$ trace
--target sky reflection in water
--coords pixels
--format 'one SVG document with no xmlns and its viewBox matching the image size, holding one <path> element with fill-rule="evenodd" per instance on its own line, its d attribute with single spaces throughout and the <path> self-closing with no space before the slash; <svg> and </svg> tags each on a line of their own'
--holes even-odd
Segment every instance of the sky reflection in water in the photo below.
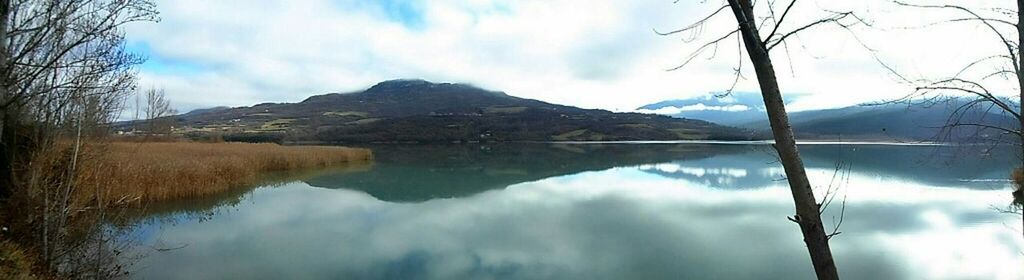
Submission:
<svg viewBox="0 0 1024 280">
<path fill-rule="evenodd" d="M 276 187 L 257 188 L 235 203 L 197 212 L 207 213 L 202 221 L 187 213 L 172 214 L 170 219 L 150 219 L 135 231 L 144 244 L 185 248 L 163 252 L 150 251 L 136 266 L 136 276 L 147 279 L 275 279 L 295 277 L 309 279 L 811 279 L 814 275 L 797 226 L 784 218 L 793 212 L 789 191 L 769 150 L 762 146 L 672 145 L 551 146 L 389 147 L 378 148 L 378 161 L 371 170 L 336 173 Z M 996 212 L 1011 200 L 1004 178 L 1010 163 L 999 157 L 953 166 L 915 162 L 940 152 L 928 147 L 824 146 L 803 148 L 812 183 L 824 185 L 832 179 L 836 160 L 851 163 L 853 171 L 839 193 L 847 197 L 845 221 L 832 244 L 841 275 L 846 279 L 1024 279 L 1024 247 L 1019 216 Z M 829 225 L 842 206 L 836 201 L 823 218 Z"/>
</svg>

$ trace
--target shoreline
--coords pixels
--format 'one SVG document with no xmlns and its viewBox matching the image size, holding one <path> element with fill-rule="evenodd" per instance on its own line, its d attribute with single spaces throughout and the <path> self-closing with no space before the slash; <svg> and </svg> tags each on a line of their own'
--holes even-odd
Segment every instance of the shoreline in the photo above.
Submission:
<svg viewBox="0 0 1024 280">
<path fill-rule="evenodd" d="M 651 144 L 699 144 L 722 145 L 769 145 L 774 144 L 775 140 L 627 140 L 625 141 L 446 141 L 426 142 L 404 141 L 358 142 L 299 141 L 283 142 L 282 146 L 347 146 L 388 145 L 452 145 L 475 144 L 557 144 L 580 145 L 609 144 L 624 144 L 628 145 Z M 824 140 L 797 140 L 797 145 L 873 145 L 896 146 L 962 146 L 987 145 L 983 143 L 953 143 L 924 141 L 916 142 L 907 141 L 907 142 L 884 140 L 852 140 L 846 141 Z"/>
<path fill-rule="evenodd" d="M 769 145 L 774 144 L 775 140 L 743 140 L 739 141 L 721 140 L 667 140 L 665 141 L 542 141 L 533 143 L 545 143 L 568 144 L 578 145 L 597 144 L 701 144 L 724 145 Z M 884 141 L 872 141 L 868 140 L 858 141 L 842 141 L 820 140 L 798 140 L 797 145 L 874 145 L 897 146 L 944 146 L 971 145 L 969 144 L 942 143 L 938 142 L 906 142 Z"/>
</svg>

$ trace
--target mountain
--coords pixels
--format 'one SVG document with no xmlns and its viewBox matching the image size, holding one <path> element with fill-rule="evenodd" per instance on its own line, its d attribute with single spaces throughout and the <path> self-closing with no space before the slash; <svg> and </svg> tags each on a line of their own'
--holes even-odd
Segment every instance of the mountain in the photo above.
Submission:
<svg viewBox="0 0 1024 280">
<path fill-rule="evenodd" d="M 964 127 L 949 131 L 942 130 L 953 112 L 969 103 L 968 99 L 953 98 L 943 102 L 931 103 L 890 104 L 871 106 L 854 106 L 832 109 L 791 112 L 789 116 L 792 127 L 800 139 L 857 140 L 901 140 L 924 141 L 931 140 L 954 141 L 975 141 L 997 136 L 997 131 L 979 131 L 973 127 Z M 735 94 L 720 100 L 713 95 L 689 99 L 664 101 L 636 108 L 641 112 L 651 112 L 686 118 L 696 118 L 732 126 L 751 129 L 769 130 L 767 115 L 761 102 L 759 93 L 744 93 Z M 987 111 L 979 106 L 974 106 L 964 114 L 965 123 L 1012 124 L 1012 117 L 1000 114 L 995 110 Z"/>
<path fill-rule="evenodd" d="M 701 120 L 673 118 L 651 114 L 631 113 L 615 113 L 603 110 L 584 109 L 511 96 L 502 92 L 485 90 L 468 84 L 434 83 L 422 80 L 392 80 L 379 83 L 363 91 L 312 96 L 299 103 L 265 103 L 247 107 L 195 111 L 174 117 L 181 126 L 175 131 L 198 137 L 219 133 L 229 140 L 262 141 L 377 142 L 431 142 L 589 140 L 609 141 L 613 140 L 748 139 L 755 138 L 751 131 L 724 126 Z"/>
<path fill-rule="evenodd" d="M 951 100 L 944 103 L 931 105 L 913 104 L 894 104 L 874 106 L 856 106 L 830 110 L 800 112 L 794 117 L 793 128 L 806 139 L 814 137 L 828 139 L 850 138 L 869 139 L 956 142 L 966 142 L 983 141 L 988 138 L 998 137 L 1001 133 L 994 130 L 980 130 L 976 127 L 959 127 L 949 130 L 943 129 L 956 109 L 966 104 L 967 100 Z M 975 123 L 992 124 L 1003 127 L 1014 127 L 1012 117 L 1000 114 L 995 110 L 986 111 L 981 108 L 972 108 L 961 119 L 961 123 Z M 768 126 L 767 121 L 746 125 L 749 126 Z M 1013 141 L 1013 138 L 999 141 Z M 828 112 L 835 112 L 828 116 Z"/>
<path fill-rule="evenodd" d="M 182 115 L 188 116 L 195 115 L 207 114 L 221 111 L 225 111 L 231 109 L 230 107 L 224 106 L 218 106 L 216 107 L 197 109 L 190 111 Z"/>
<path fill-rule="evenodd" d="M 686 99 L 667 100 L 642 106 L 636 109 L 639 112 L 666 115 L 681 118 L 700 119 L 731 126 L 739 126 L 767 118 L 761 95 L 755 92 L 733 92 L 727 95 L 720 95 L 713 93 L 703 96 Z M 786 94 L 787 100 L 802 97 L 798 94 Z"/>
</svg>

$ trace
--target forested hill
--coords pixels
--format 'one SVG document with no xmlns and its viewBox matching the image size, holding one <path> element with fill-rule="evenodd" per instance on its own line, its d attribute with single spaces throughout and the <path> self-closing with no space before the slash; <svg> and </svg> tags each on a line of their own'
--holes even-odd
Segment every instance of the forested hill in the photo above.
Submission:
<svg viewBox="0 0 1024 280">
<path fill-rule="evenodd" d="M 206 109 L 175 116 L 178 126 L 176 132 L 197 136 L 217 134 L 244 140 L 249 139 L 261 140 L 267 138 L 278 140 L 340 142 L 415 142 L 490 141 L 607 141 L 630 140 L 686 140 L 690 139 L 741 140 L 759 138 L 749 130 L 727 127 L 700 120 L 675 118 L 650 114 L 630 113 L 615 113 L 604 110 L 584 109 L 511 96 L 501 92 L 487 90 L 465 84 L 433 83 L 421 80 L 392 80 L 379 83 L 363 91 L 312 96 L 299 103 L 266 103 L 248 107 Z"/>
</svg>

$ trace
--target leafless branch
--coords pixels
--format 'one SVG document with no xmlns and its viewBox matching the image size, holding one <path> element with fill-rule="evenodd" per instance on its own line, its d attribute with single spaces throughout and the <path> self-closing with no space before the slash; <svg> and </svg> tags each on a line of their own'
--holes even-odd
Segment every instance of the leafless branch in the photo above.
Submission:
<svg viewBox="0 0 1024 280">
<path fill-rule="evenodd" d="M 769 51 L 784 41 L 789 37 L 819 25 L 826 24 L 834 24 L 842 28 L 847 29 L 851 26 L 856 23 L 861 23 L 868 24 L 864 20 L 859 18 L 852 12 L 834 12 L 832 16 L 821 19 L 815 21 L 797 28 L 791 31 L 781 34 L 777 39 L 771 40 L 766 39 L 764 43 Z M 846 23 L 842 22 L 842 20 L 849 17 L 856 19 L 855 23 Z M 769 35 L 769 39 L 773 39 L 774 33 Z"/>
<path fill-rule="evenodd" d="M 932 9 L 950 9 L 962 12 L 967 14 L 977 21 L 979 21 L 996 35 L 1005 47 L 1008 55 L 1011 59 L 1011 63 L 1013 66 L 1014 72 L 1020 73 L 1020 67 L 1016 50 L 1018 46 L 1013 40 L 1008 38 L 997 28 L 992 24 L 997 23 L 1001 23 L 1008 24 L 1015 27 L 1017 24 L 1007 21 L 990 19 L 982 16 L 970 9 L 962 6 L 949 4 L 939 5 L 915 4 L 898 1 L 893 2 L 899 5 L 909 7 Z"/>
<path fill-rule="evenodd" d="M 784 20 L 796 2 L 796 0 L 792 0 L 788 6 L 785 9 L 779 18 L 780 19 L 776 22 L 774 27 L 762 43 L 762 44 L 766 44 L 771 41 L 772 37 L 776 34 Z"/>
<path fill-rule="evenodd" d="M 715 39 L 702 45 L 699 47 L 687 57 L 683 63 L 675 67 L 668 69 L 668 71 L 674 71 L 680 69 L 684 67 L 710 47 L 716 47 L 721 42 L 738 33 L 739 29 L 738 28 L 720 37 Z"/>
<path fill-rule="evenodd" d="M 728 5 L 723 5 L 717 9 L 709 15 L 685 27 L 678 29 L 666 32 L 660 32 L 655 29 L 654 32 L 659 35 L 665 36 L 672 35 L 693 30 L 701 27 L 708 21 L 729 7 Z"/>
</svg>

